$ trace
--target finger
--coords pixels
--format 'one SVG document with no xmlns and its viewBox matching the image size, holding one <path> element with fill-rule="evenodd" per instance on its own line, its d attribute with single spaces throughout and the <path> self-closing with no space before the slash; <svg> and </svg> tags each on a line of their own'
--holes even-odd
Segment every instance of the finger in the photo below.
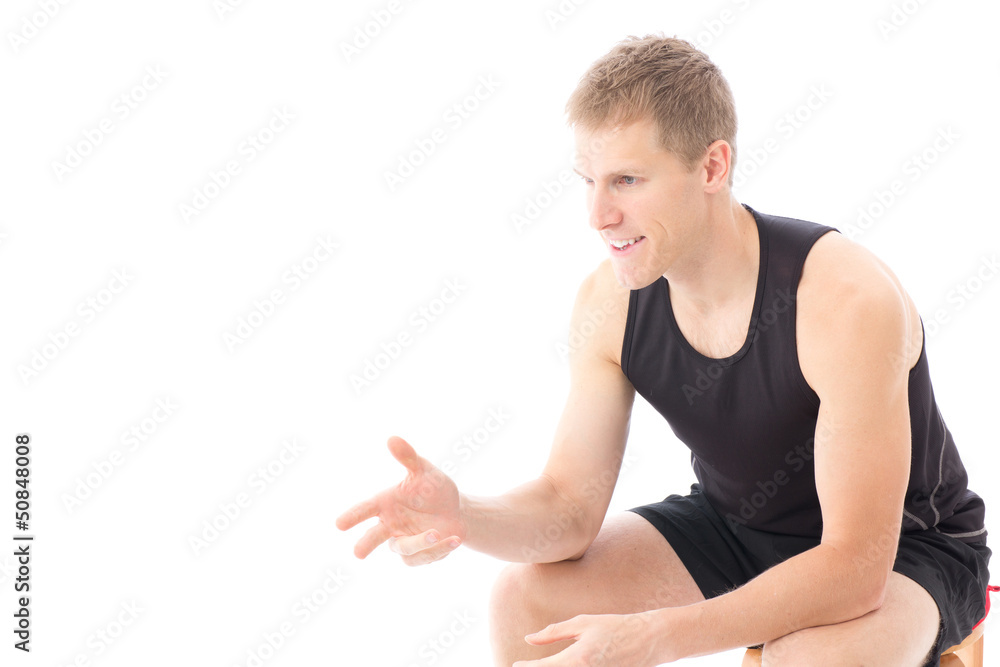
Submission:
<svg viewBox="0 0 1000 667">
<path fill-rule="evenodd" d="M 579 625 L 575 618 L 559 623 L 551 624 L 542 630 L 535 633 L 530 634 L 525 637 L 526 642 L 533 645 L 543 645 L 565 640 L 578 638 L 580 633 Z"/>
<path fill-rule="evenodd" d="M 440 541 L 440 535 L 436 529 L 431 529 L 417 535 L 407 536 L 396 536 L 390 539 L 391 548 L 394 552 L 404 556 L 412 555 L 429 548 Z"/>
<path fill-rule="evenodd" d="M 385 525 L 380 522 L 368 530 L 356 544 L 354 549 L 354 553 L 358 558 L 363 559 L 367 557 L 375 548 L 391 537 L 391 534 Z"/>
<path fill-rule="evenodd" d="M 368 499 L 354 506 L 340 515 L 335 522 L 336 527 L 341 530 L 347 530 L 353 527 L 359 523 L 377 515 L 377 504 L 375 499 Z"/>
<path fill-rule="evenodd" d="M 388 441 L 388 447 L 393 456 L 408 469 L 411 473 L 419 473 L 423 471 L 425 467 L 425 460 L 417 454 L 413 447 L 403 439 L 397 436 L 391 436 Z"/>
<path fill-rule="evenodd" d="M 408 556 L 403 556 L 404 563 L 411 566 L 425 565 L 441 559 L 445 557 L 457 549 L 462 544 L 457 536 L 452 536 L 443 541 Z"/>
</svg>

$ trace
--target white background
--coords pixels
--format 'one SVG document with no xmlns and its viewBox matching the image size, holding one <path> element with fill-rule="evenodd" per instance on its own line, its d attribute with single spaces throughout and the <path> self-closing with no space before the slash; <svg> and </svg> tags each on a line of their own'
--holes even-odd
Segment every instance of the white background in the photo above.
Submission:
<svg viewBox="0 0 1000 667">
<path fill-rule="evenodd" d="M 247 665 L 267 634 L 289 621 L 296 631 L 264 665 L 487 665 L 487 607 L 490 584 L 503 564 L 466 548 L 429 567 L 409 569 L 383 547 L 361 562 L 350 551 L 364 528 L 341 534 L 332 519 L 355 502 L 401 479 L 402 469 L 384 448 L 388 435 L 401 435 L 432 461 L 455 463 L 459 488 L 475 494 L 500 493 L 536 475 L 545 459 L 567 390 L 567 367 L 560 353 L 577 285 L 607 252 L 586 223 L 582 188 L 576 181 L 552 200 L 539 196 L 572 162 L 572 135 L 564 125 L 563 104 L 586 67 L 625 35 L 664 31 L 699 43 L 727 75 L 738 103 L 741 182 L 736 197 L 759 210 L 858 231 L 858 208 L 878 209 L 879 195 L 898 179 L 905 189 L 856 239 L 885 259 L 909 289 L 928 325 L 928 349 L 937 397 L 993 527 L 1000 496 L 988 472 L 996 459 L 998 280 L 974 282 L 1000 245 L 993 195 L 997 172 L 995 2 L 908 2 L 895 8 L 891 1 L 662 3 L 405 2 L 358 54 L 343 51 L 388 3 L 246 2 L 227 12 L 210 2 L 68 2 L 47 18 L 37 2 L 15 0 L 3 9 L 0 236 L 0 387 L 2 504 L 12 535 L 14 434 L 28 431 L 33 439 L 32 654 L 12 650 L 13 546 L 1 555 L 3 664 Z M 685 491 L 693 479 L 686 451 L 641 397 L 634 412 L 628 453 L 632 458 L 612 501 L 612 512 Z M 438 127 L 447 139 L 393 190 L 385 179 Z M 350 381 L 401 332 L 413 340 L 360 392 Z M 243 492 L 252 502 L 197 554 L 190 541 Z M 470 458 L 455 452 L 455 443 L 484 425 L 491 408 L 511 416 Z M 225 340 L 277 288 L 285 300 L 233 350 Z M 293 605 L 322 586 L 330 571 L 346 581 L 305 623 Z M 305 449 L 259 492 L 250 477 L 278 456 L 289 438 Z M 440 296 L 449 280 L 465 288 L 424 330 L 410 317 Z M 459 125 L 447 121 L 449 109 L 475 93 L 481 76 L 499 83 Z M 133 602 L 142 610 L 110 646 L 96 638 Z M 325 262 L 308 263 L 320 236 L 340 246 Z M 526 227 L 516 228 L 511 216 L 525 214 L 529 200 L 547 205 Z M 180 209 L 207 188 L 211 202 L 186 220 Z M 704 665 L 739 665 L 739 651 L 689 661 Z M 295 116 L 279 133 L 263 133 L 277 108 Z M 241 169 L 222 189 L 210 179 L 232 159 Z M 316 270 L 295 289 L 282 276 L 303 264 Z M 917 173 L 907 161 L 928 149 L 936 161 Z M 152 420 L 158 399 L 178 406 L 161 424 Z M 448 635 L 455 613 L 473 620 L 458 638 Z M 69 172 L 54 167 L 74 151 L 88 154 Z M 934 155 L 934 137 L 949 128 L 956 139 Z M 131 450 L 121 434 L 146 427 L 148 434 Z M 248 135 L 269 142 L 249 160 Z M 112 130 L 87 146 L 105 118 Z M 451 645 L 443 654 L 428 648 L 434 639 Z M 788 114 L 800 114 L 794 133 L 786 131 Z M 970 280 L 971 300 L 953 291 Z M 105 300 L 92 318 L 87 299 Z M 123 93 L 136 107 L 123 116 Z"/>
</svg>

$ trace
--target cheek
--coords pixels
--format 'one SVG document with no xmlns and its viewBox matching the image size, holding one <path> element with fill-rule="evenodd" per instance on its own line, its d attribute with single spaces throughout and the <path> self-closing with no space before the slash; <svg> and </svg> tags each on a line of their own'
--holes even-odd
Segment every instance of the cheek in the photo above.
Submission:
<svg viewBox="0 0 1000 667">
<path fill-rule="evenodd" d="M 652 219 L 655 219 L 658 206 L 657 198 L 654 193 L 625 198 L 620 203 L 620 209 L 627 220 L 631 220 L 637 223 L 641 226 L 648 224 Z"/>
</svg>

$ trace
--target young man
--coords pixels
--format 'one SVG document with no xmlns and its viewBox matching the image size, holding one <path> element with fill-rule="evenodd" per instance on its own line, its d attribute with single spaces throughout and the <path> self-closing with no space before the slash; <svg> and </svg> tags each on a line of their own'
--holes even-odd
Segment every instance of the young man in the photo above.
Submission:
<svg viewBox="0 0 1000 667">
<path fill-rule="evenodd" d="M 762 643 L 766 665 L 937 665 L 941 651 L 959 642 L 984 615 L 989 560 L 982 499 L 967 488 L 966 471 L 933 396 L 919 312 L 895 276 L 880 260 L 830 227 L 763 214 L 737 202 L 730 191 L 735 160 L 736 115 L 729 85 L 706 56 L 682 40 L 654 36 L 622 42 L 587 71 L 566 107 L 577 138 L 577 170 L 586 182 L 590 224 L 606 240 L 610 256 L 583 282 L 573 311 L 574 330 L 602 307 L 613 312 L 571 357 L 571 391 L 543 474 L 498 498 L 469 497 L 400 438 L 389 438 L 389 450 L 408 470 L 407 479 L 338 517 L 340 530 L 379 517 L 354 549 L 362 559 L 384 540 L 412 566 L 441 559 L 461 544 L 516 564 L 507 567 L 493 589 L 491 632 L 496 665 L 649 665 Z M 635 392 L 660 412 L 691 451 L 697 482 L 690 491 L 604 520 L 624 453 Z"/>
</svg>

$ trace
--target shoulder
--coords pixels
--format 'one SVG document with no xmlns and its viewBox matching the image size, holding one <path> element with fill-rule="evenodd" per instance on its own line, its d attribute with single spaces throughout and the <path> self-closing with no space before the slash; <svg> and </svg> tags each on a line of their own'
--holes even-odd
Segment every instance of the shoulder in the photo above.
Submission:
<svg viewBox="0 0 1000 667">
<path fill-rule="evenodd" d="M 606 258 L 585 277 L 581 284 L 578 296 L 585 298 L 588 302 L 601 301 L 607 301 L 611 304 L 627 307 L 631 290 L 623 286 L 618 282 L 613 270 L 610 258 Z"/>
<path fill-rule="evenodd" d="M 897 291 L 898 281 L 887 265 L 865 247 L 835 232 L 829 232 L 820 237 L 811 248 L 803 266 L 799 287 L 800 295 L 827 298 L 864 296 L 889 298 Z"/>
<path fill-rule="evenodd" d="M 897 366 L 911 368 L 919 356 L 922 338 L 919 316 L 915 306 L 897 277 L 887 265 L 868 249 L 834 231 L 819 238 L 809 252 L 804 264 L 796 298 L 797 310 L 797 341 L 802 369 L 807 378 L 837 365 L 845 356 L 870 355 L 889 355 Z"/>
<path fill-rule="evenodd" d="M 620 364 L 620 355 L 628 309 L 631 290 L 619 284 L 612 268 L 610 258 L 604 260 L 583 279 L 577 293 L 571 323 L 571 349 L 583 349 L 589 353 L 601 356 Z M 573 340 L 579 341 L 579 345 L 572 345 Z"/>
</svg>

